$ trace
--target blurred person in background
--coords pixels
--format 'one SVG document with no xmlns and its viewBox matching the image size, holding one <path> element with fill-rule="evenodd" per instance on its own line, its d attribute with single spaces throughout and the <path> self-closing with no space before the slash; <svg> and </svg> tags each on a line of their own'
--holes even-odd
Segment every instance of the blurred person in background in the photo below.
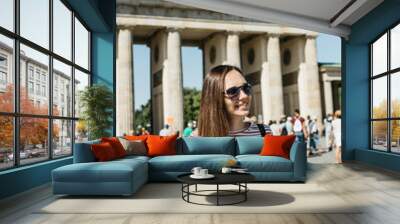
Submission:
<svg viewBox="0 0 400 224">
<path fill-rule="evenodd" d="M 341 112 L 342 111 L 338 110 L 334 113 L 334 119 L 332 122 L 332 130 L 334 142 L 335 152 L 336 163 L 340 164 L 341 162 L 342 164 L 341 153 Z"/>
<path fill-rule="evenodd" d="M 193 123 L 190 121 L 189 121 L 186 128 L 184 129 L 183 133 L 183 137 L 187 137 L 192 136 L 193 128 Z"/>
<path fill-rule="evenodd" d="M 288 135 L 294 134 L 293 132 L 293 128 L 292 119 L 293 121 L 292 117 L 288 116 L 286 120 L 285 126 L 287 131 Z"/>
<path fill-rule="evenodd" d="M 325 134 L 324 132 L 325 137 L 326 147 L 328 150 L 328 151 L 332 151 L 333 138 L 332 133 L 332 123 L 333 117 L 332 119 L 332 114 L 329 113 L 325 119 L 324 120 L 324 126 Z"/>
<path fill-rule="evenodd" d="M 159 135 L 162 136 L 167 136 L 171 135 L 171 133 L 170 126 L 167 124 L 165 124 L 163 129 L 160 130 Z"/>
<path fill-rule="evenodd" d="M 310 136 L 309 135 L 310 147 L 310 155 L 314 155 L 312 154 L 318 153 L 318 149 L 319 133 L 317 121 L 317 118 L 315 117 L 314 116 L 312 120 L 311 118 L 308 128 L 309 126 L 309 130 Z"/>
<path fill-rule="evenodd" d="M 300 114 L 299 108 L 294 110 L 294 115 L 292 119 L 292 121 L 293 131 L 296 136 L 296 140 L 302 142 L 306 141 L 308 137 L 307 126 L 306 121 Z"/>
</svg>

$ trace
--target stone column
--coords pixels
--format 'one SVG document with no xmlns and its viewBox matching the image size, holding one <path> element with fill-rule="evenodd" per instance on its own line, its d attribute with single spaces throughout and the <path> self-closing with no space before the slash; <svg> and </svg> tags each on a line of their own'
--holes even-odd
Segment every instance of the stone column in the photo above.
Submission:
<svg viewBox="0 0 400 224">
<path fill-rule="evenodd" d="M 332 86 L 332 82 L 324 79 L 323 82 L 324 94 L 325 106 L 325 110 L 326 114 L 331 113 L 332 115 L 333 111 L 333 103 Z M 325 73 L 324 75 L 326 75 Z"/>
<path fill-rule="evenodd" d="M 173 122 L 170 130 L 176 131 L 180 131 L 181 134 L 184 126 L 183 109 L 183 87 L 181 63 L 181 42 L 180 33 L 175 29 L 167 29 L 167 56 L 164 62 L 163 80 L 163 95 L 164 117 L 165 121 L 172 118 Z"/>
<path fill-rule="evenodd" d="M 279 120 L 284 113 L 283 91 L 282 82 L 281 59 L 280 54 L 280 50 L 279 35 L 275 34 L 270 34 L 262 38 L 260 43 L 262 64 L 260 82 L 261 88 L 262 102 L 263 120 L 265 124 L 270 120 Z"/>
<path fill-rule="evenodd" d="M 119 30 L 117 52 L 116 83 L 116 133 L 118 137 L 124 134 L 129 134 L 132 129 L 133 131 L 134 115 L 134 106 L 133 83 L 133 66 L 132 43 L 132 38 L 131 31 L 125 28 Z"/>
<path fill-rule="evenodd" d="M 240 42 L 239 35 L 238 33 L 228 32 L 226 42 L 226 60 L 225 64 L 227 64 L 236 66 L 240 68 L 241 67 L 240 52 Z"/>
<path fill-rule="evenodd" d="M 304 60 L 300 65 L 298 77 L 298 83 L 300 111 L 303 117 L 309 115 L 312 117 L 317 117 L 320 123 L 322 118 L 321 103 L 321 98 L 319 80 L 318 66 L 317 62 L 316 43 L 316 36 L 306 36 L 304 44 Z"/>
</svg>

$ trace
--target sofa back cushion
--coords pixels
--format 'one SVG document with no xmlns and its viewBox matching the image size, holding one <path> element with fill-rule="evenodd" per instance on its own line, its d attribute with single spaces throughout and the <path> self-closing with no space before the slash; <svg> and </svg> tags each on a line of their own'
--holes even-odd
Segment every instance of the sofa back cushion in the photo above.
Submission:
<svg viewBox="0 0 400 224">
<path fill-rule="evenodd" d="M 92 151 L 91 150 L 91 145 L 94 144 L 98 144 L 102 141 L 98 140 L 95 140 L 91 141 L 83 142 L 79 143 L 75 143 L 74 147 L 73 160 L 74 163 L 79 163 L 94 162 L 97 160 L 96 159 Z"/>
<path fill-rule="evenodd" d="M 178 154 L 186 154 L 190 155 L 203 154 L 218 154 L 233 155 L 234 157 L 235 151 L 235 142 L 233 137 L 184 137 L 179 140 L 177 146 Z"/>
<path fill-rule="evenodd" d="M 146 143 L 140 140 L 128 140 L 122 137 L 118 137 L 118 138 L 123 146 L 125 151 L 126 151 L 127 156 L 132 155 L 142 156 L 146 156 L 147 154 L 147 149 L 145 144 Z"/>
<path fill-rule="evenodd" d="M 262 148 L 263 148 L 263 137 L 259 136 L 244 136 L 240 137 L 236 137 L 236 155 L 253 154 L 258 154 L 260 153 Z"/>
<path fill-rule="evenodd" d="M 119 158 L 117 154 L 117 152 L 113 147 L 112 143 L 108 142 L 102 142 L 98 144 L 93 144 L 91 145 L 91 149 L 96 159 L 96 161 L 102 162 L 109 161 Z"/>
<path fill-rule="evenodd" d="M 139 140 L 145 142 L 147 139 L 149 135 L 141 135 L 137 136 L 131 135 L 126 135 L 122 137 L 128 140 L 133 141 Z"/>
<path fill-rule="evenodd" d="M 148 149 L 148 151 L 147 155 L 151 157 L 166 155 L 176 155 L 177 153 L 176 141 L 178 137 L 178 133 L 174 135 L 167 136 L 149 135 L 149 136 L 146 141 Z"/>
<path fill-rule="evenodd" d="M 102 144 L 103 143 L 107 142 L 108 143 L 112 146 L 112 148 L 114 151 L 114 153 L 117 158 L 121 158 L 126 156 L 127 154 L 123 146 L 117 137 L 105 137 L 101 138 L 101 140 Z M 92 150 L 93 152 L 93 147 Z"/>
<path fill-rule="evenodd" d="M 272 136 L 265 136 L 264 139 L 264 144 L 260 154 L 262 156 L 278 156 L 283 157 L 287 159 L 290 159 L 290 150 L 295 140 L 295 136 L 294 135 L 282 136 L 274 136 L 270 135 Z"/>
</svg>

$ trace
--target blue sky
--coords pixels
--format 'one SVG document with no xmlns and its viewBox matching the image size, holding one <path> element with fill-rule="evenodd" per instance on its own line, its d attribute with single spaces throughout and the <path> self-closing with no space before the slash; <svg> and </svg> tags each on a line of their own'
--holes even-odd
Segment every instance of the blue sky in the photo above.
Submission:
<svg viewBox="0 0 400 224">
<path fill-rule="evenodd" d="M 49 5 L 49 0 L 20 0 L 20 12 L 21 16 L 20 27 L 21 36 L 26 38 L 46 48 L 49 46 L 49 28 L 49 13 L 37 13 L 48 11 Z M 71 35 L 72 29 L 71 18 L 72 14 L 66 6 L 60 1 L 55 1 L 53 6 L 54 12 L 54 34 L 53 38 L 54 46 L 54 51 L 64 57 L 71 60 Z M 75 21 L 75 50 L 75 62 L 85 68 L 88 68 L 88 44 L 89 39 L 88 32 L 78 20 Z M 0 24 L 1 26 L 11 30 L 13 29 L 13 0 L 0 0 Z M 44 64 L 48 64 L 48 56 L 28 47 L 21 45 L 21 49 L 25 55 L 34 59 Z M 10 46 L 13 46 L 11 39 L 10 39 L 0 34 L 0 41 Z M 70 73 L 69 67 L 61 65 L 58 63 L 56 68 L 67 74 Z"/>
<path fill-rule="evenodd" d="M 147 102 L 150 97 L 150 67 L 149 62 L 150 52 L 148 47 L 144 45 L 134 45 L 134 79 L 135 109 L 138 109 L 143 104 Z M 202 60 L 202 53 L 200 49 L 196 47 L 182 47 L 182 58 L 183 80 L 184 87 L 193 87 L 201 90 L 202 77 L 203 75 Z M 339 37 L 324 34 L 320 34 L 317 39 L 317 48 L 318 62 L 328 62 L 341 63 L 341 41 Z"/>
</svg>

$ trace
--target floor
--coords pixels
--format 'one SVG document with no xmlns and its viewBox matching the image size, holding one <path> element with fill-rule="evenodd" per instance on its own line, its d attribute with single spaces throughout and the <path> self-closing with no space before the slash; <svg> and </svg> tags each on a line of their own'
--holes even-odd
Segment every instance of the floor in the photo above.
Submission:
<svg viewBox="0 0 400 224">
<path fill-rule="evenodd" d="M 27 223 L 31 224 L 70 223 L 82 223 L 87 224 L 91 223 L 124 224 L 133 223 L 148 224 L 170 224 L 186 223 L 213 224 L 225 223 L 234 224 L 243 223 L 247 224 L 258 223 L 336 223 L 363 223 L 396 224 L 400 223 L 400 174 L 391 172 L 357 163 L 345 163 L 341 165 L 318 163 L 322 161 L 334 162 L 333 152 L 326 152 L 322 149 L 320 155 L 310 158 L 308 177 L 308 182 L 319 184 L 348 202 L 363 200 L 367 205 L 360 213 L 350 214 L 232 214 L 135 214 L 38 214 L 33 212 L 39 207 L 52 199 L 50 186 L 43 186 L 10 199 L 0 202 L 0 223 Z M 314 203 L 322 203 L 317 201 Z"/>
</svg>

